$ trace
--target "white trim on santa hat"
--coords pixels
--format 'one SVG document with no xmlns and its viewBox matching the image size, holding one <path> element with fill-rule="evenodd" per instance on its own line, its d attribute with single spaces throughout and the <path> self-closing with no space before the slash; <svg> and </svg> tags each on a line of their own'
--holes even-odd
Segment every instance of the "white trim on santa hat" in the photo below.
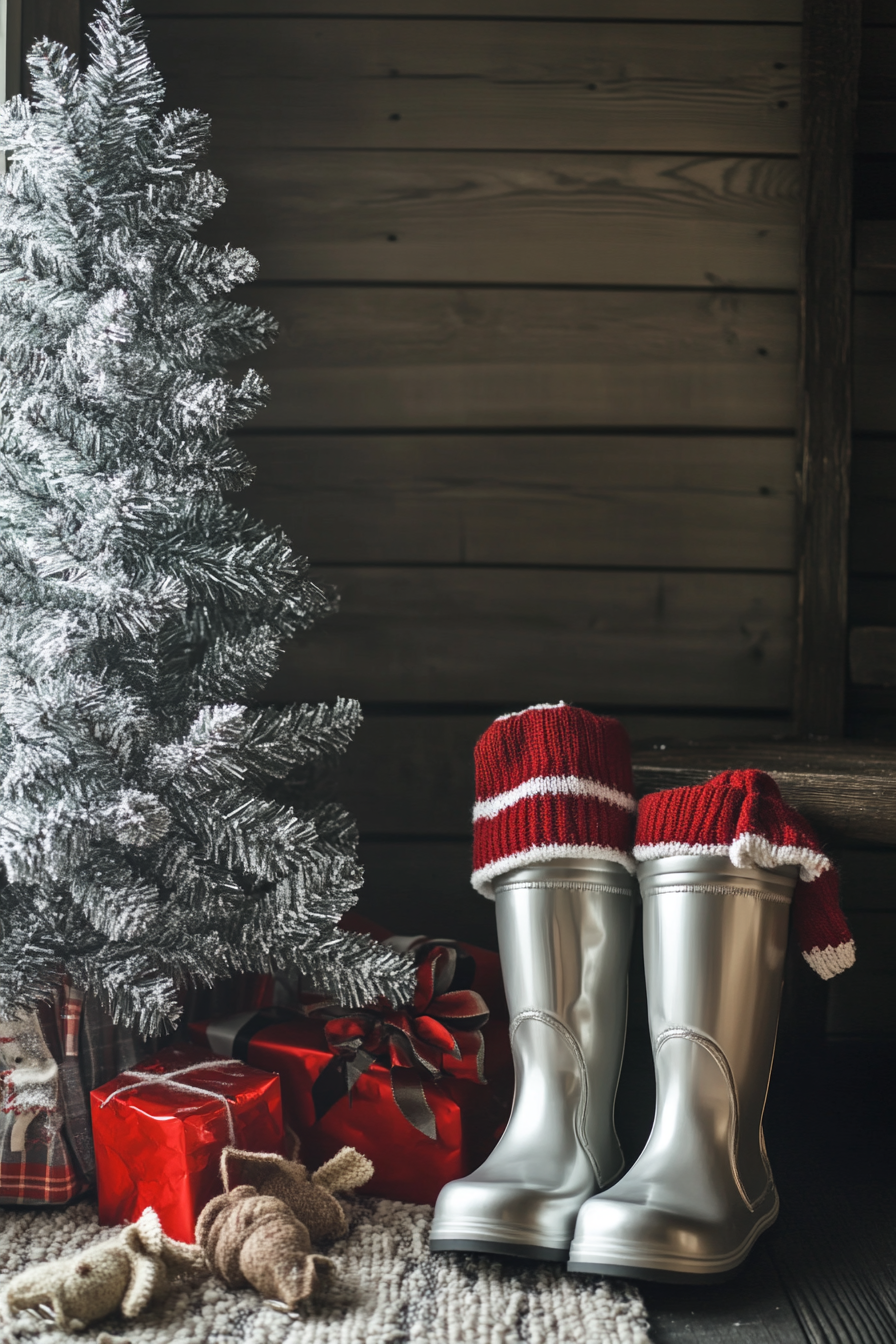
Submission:
<svg viewBox="0 0 896 1344">
<path fill-rule="evenodd" d="M 737 867 L 745 868 L 753 865 L 766 869 L 788 866 L 799 866 L 801 880 L 810 883 L 834 866 L 824 853 L 804 847 L 774 845 L 763 836 L 746 833 L 735 838 L 730 846 L 691 844 L 686 842 L 672 841 L 648 845 L 635 845 L 632 851 L 637 862 L 678 855 L 715 855 L 728 858 Z"/>
<path fill-rule="evenodd" d="M 592 779 L 573 776 L 539 776 L 527 780 L 505 792 L 477 802 L 473 809 L 473 821 L 492 819 L 500 813 L 523 799 L 541 796 L 577 796 L 600 799 L 627 812 L 635 813 L 637 805 L 633 796 Z"/>
<path fill-rule="evenodd" d="M 471 884 L 478 893 L 489 899 L 495 899 L 492 884 L 495 877 L 536 862 L 544 862 L 567 858 L 572 859 L 599 858 L 620 864 L 632 876 L 635 872 L 635 865 L 631 855 L 617 850 L 595 845 L 576 845 L 550 844 L 541 846 L 534 846 L 526 850 L 503 857 L 474 871 L 471 877 Z"/>
<path fill-rule="evenodd" d="M 521 711 L 510 712 L 499 716 L 494 720 L 495 723 L 500 722 L 535 711 L 566 707 L 566 702 L 562 701 L 554 703 L 541 703 L 532 705 Z"/>
<path fill-rule="evenodd" d="M 854 965 L 856 959 L 854 939 L 835 947 L 829 946 L 823 949 L 816 946 L 808 952 L 803 951 L 803 957 L 815 972 L 824 980 L 831 979 Z"/>
</svg>

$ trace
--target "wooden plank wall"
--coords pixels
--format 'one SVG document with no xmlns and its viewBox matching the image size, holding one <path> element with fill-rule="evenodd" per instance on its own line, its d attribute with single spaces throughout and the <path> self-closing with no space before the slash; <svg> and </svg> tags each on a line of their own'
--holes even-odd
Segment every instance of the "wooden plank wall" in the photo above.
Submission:
<svg viewBox="0 0 896 1344">
<path fill-rule="evenodd" d="M 168 80 L 171 103 L 202 107 L 214 117 L 213 165 L 231 187 L 213 237 L 250 247 L 263 267 L 251 298 L 278 314 L 282 336 L 262 365 L 274 395 L 246 442 L 259 470 L 246 504 L 284 527 L 342 594 L 342 613 L 288 651 L 272 694 L 277 698 L 359 696 L 368 718 L 346 765 L 341 791 L 360 819 L 368 878 L 364 905 L 397 927 L 494 939 L 491 910 L 468 890 L 472 742 L 498 711 L 560 697 L 620 714 L 634 736 L 786 732 L 790 720 L 794 599 L 794 493 L 800 30 L 797 0 L 438 0 L 425 7 L 407 0 L 143 0 L 153 53 Z"/>
</svg>

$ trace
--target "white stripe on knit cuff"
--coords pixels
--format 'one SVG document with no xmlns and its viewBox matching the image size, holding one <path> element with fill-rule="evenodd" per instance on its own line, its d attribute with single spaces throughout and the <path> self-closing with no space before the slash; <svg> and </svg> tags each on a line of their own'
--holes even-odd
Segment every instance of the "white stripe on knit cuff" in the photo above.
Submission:
<svg viewBox="0 0 896 1344">
<path fill-rule="evenodd" d="M 760 835 L 744 834 L 737 837 L 731 845 L 705 845 L 676 841 L 634 846 L 633 853 L 637 862 L 645 862 L 652 859 L 680 855 L 716 855 L 729 858 L 734 866 L 745 868 L 752 864 L 768 870 L 784 866 L 799 866 L 801 880 L 810 884 L 833 866 L 829 858 L 823 853 L 804 847 L 774 845 Z"/>
<path fill-rule="evenodd" d="M 810 952 L 803 951 L 803 957 L 815 972 L 824 980 L 832 979 L 837 975 L 850 968 L 855 962 L 855 944 L 851 938 L 848 942 L 841 944 L 836 947 L 829 946 L 823 949 L 816 947 L 812 948 Z"/>
<path fill-rule="evenodd" d="M 534 704 L 521 711 L 510 712 L 499 716 L 494 720 L 495 723 L 518 717 L 533 711 L 544 710 L 556 708 L 566 707 L 566 702 L 562 701 L 559 702 Z"/>
<path fill-rule="evenodd" d="M 637 805 L 634 797 L 595 780 L 573 776 L 540 776 L 525 781 L 508 791 L 477 802 L 473 810 L 473 821 L 492 819 L 500 813 L 523 799 L 542 796 L 576 796 L 599 799 L 630 813 L 635 812 Z"/>
<path fill-rule="evenodd" d="M 478 893 L 489 899 L 495 899 L 492 884 L 494 878 L 536 862 L 545 862 L 561 859 L 583 859 L 598 858 L 620 864 L 630 876 L 635 874 L 635 864 L 629 853 L 597 845 L 547 844 L 530 848 L 494 861 L 472 872 L 471 884 Z"/>
</svg>

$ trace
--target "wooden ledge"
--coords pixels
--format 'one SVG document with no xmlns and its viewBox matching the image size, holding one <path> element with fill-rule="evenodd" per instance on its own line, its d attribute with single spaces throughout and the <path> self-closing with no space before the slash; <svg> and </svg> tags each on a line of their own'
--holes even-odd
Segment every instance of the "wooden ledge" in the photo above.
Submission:
<svg viewBox="0 0 896 1344">
<path fill-rule="evenodd" d="M 670 742 L 635 743 L 633 759 L 637 795 L 670 788 L 702 783 L 725 769 L 754 768 L 766 771 L 775 778 L 786 800 L 804 814 L 827 839 L 850 843 L 896 844 L 896 747 L 852 741 L 826 741 L 816 742 L 735 740 Z"/>
</svg>

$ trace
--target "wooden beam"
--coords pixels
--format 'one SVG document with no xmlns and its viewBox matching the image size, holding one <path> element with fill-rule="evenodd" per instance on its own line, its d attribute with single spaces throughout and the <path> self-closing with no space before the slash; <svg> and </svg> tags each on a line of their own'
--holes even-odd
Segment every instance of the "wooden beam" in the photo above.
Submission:
<svg viewBox="0 0 896 1344">
<path fill-rule="evenodd" d="M 633 748 L 634 781 L 639 796 L 662 789 L 700 784 L 726 769 L 759 768 L 775 777 L 787 801 L 811 819 L 827 840 L 849 845 L 896 845 L 896 747 L 860 742 L 808 743 L 772 738 L 766 721 L 755 721 L 765 739 L 744 736 L 746 721 L 741 722 L 737 738 L 726 727 L 726 736 L 682 739 L 695 722 L 667 715 L 664 733 L 659 716 L 621 714 L 623 721 L 636 737 Z M 368 714 L 342 765 L 339 796 L 357 817 L 365 838 L 462 840 L 470 836 L 470 810 L 474 801 L 473 747 L 500 708 L 513 707 L 506 703 L 470 714 Z M 843 860 L 849 876 L 848 906 L 853 910 L 896 909 L 896 866 L 885 852 L 858 860 L 851 851 Z"/>
<path fill-rule="evenodd" d="M 802 95 L 802 222 L 798 425 L 801 447 L 799 503 L 799 570 L 794 704 L 798 733 L 830 737 L 843 731 L 846 656 L 849 487 L 852 406 L 851 397 L 851 301 L 852 157 L 861 32 L 861 0 L 808 0 L 804 6 Z"/>
<path fill-rule="evenodd" d="M 474 706 L 470 713 L 444 712 L 425 707 L 418 713 L 365 702 L 363 722 L 340 764 L 338 798 L 357 820 L 364 839 L 467 839 L 471 836 L 471 811 L 475 797 L 474 746 L 499 713 L 518 706 L 503 700 L 490 706 Z M 724 741 L 734 750 L 736 739 L 770 739 L 789 730 L 786 720 L 770 714 L 739 718 L 729 714 L 619 712 L 619 717 L 636 749 L 650 748 L 653 743 Z M 591 708 L 607 711 L 606 701 Z"/>
<path fill-rule="evenodd" d="M 740 740 L 733 742 L 665 743 L 632 753 L 638 796 L 659 790 L 702 783 L 725 769 L 757 768 L 768 772 L 776 779 L 786 800 L 822 830 L 825 838 L 853 843 L 896 844 L 896 748 L 866 743 L 830 743 L 764 742 Z"/>
</svg>

